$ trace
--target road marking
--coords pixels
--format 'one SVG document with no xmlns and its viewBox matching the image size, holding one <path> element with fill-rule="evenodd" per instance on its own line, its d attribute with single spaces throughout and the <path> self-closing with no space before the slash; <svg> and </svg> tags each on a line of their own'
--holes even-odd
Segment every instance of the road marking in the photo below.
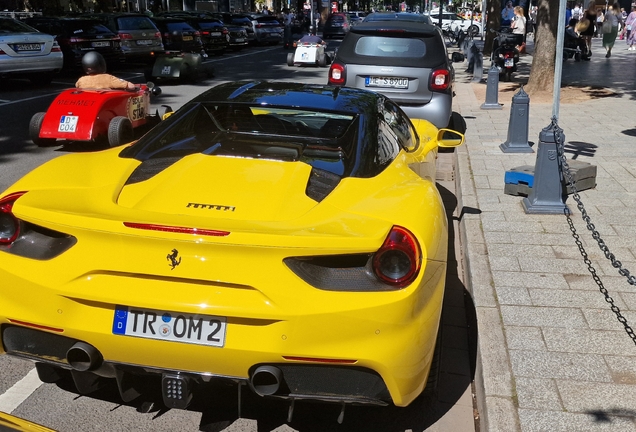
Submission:
<svg viewBox="0 0 636 432">
<path fill-rule="evenodd" d="M 10 105 L 11 104 L 20 103 L 40 98 L 47 97 L 59 94 L 59 92 L 54 92 L 56 93 L 51 93 L 38 96 L 36 96 L 29 98 L 21 99 L 13 101 L 6 102 L 0 103 L 0 106 Z"/>
<path fill-rule="evenodd" d="M 274 47 L 267 49 L 256 51 L 247 52 L 243 54 L 240 54 L 218 58 L 213 60 L 208 60 L 202 63 L 211 63 L 218 62 L 251 55 L 258 53 L 271 51 L 274 50 L 281 50 L 281 46 L 276 46 L 278 47 Z"/>
<path fill-rule="evenodd" d="M 4 394 L 0 395 L 0 411 L 8 413 L 12 412 L 37 389 L 42 385 L 37 373 L 37 370 L 34 368 L 23 378 L 6 391 Z"/>
</svg>

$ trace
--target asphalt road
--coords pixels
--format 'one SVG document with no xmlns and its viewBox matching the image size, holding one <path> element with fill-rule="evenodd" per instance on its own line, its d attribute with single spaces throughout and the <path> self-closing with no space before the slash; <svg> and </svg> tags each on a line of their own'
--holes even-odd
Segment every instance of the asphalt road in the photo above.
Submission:
<svg viewBox="0 0 636 432">
<path fill-rule="evenodd" d="M 101 400 L 80 396 L 51 384 L 42 384 L 37 378 L 31 362 L 0 355 L 0 409 L 61 431 L 197 431 L 203 423 L 211 431 L 375 431 L 474 431 L 471 384 L 474 371 L 474 342 L 476 327 L 472 313 L 474 309 L 461 280 L 461 266 L 453 261 L 451 256 L 443 317 L 444 337 L 439 396 L 435 399 L 423 395 L 407 408 L 380 408 L 348 407 L 341 425 L 337 423 L 340 406 L 327 404 L 296 403 L 292 421 L 287 423 L 289 403 L 261 399 L 244 388 L 239 418 L 236 390 L 219 390 L 218 396 L 201 407 L 207 414 L 196 411 L 150 409 L 148 413 L 141 413 L 136 408 L 109 401 L 110 394 L 103 394 Z M 4 190 L 24 174 L 46 161 L 69 152 L 94 151 L 99 149 L 78 144 L 39 148 L 28 139 L 28 123 L 34 112 L 45 111 L 59 91 L 73 86 L 78 73 L 61 75 L 51 86 L 35 89 L 27 80 L 0 80 L 0 166 L 0 190 Z M 279 46 L 253 48 L 208 59 L 207 64 L 214 68 L 214 77 L 205 79 L 195 85 L 159 83 L 163 94 L 152 101 L 151 110 L 159 109 L 161 105 L 170 105 L 175 109 L 210 86 L 232 80 L 253 79 L 319 83 L 326 84 L 328 68 L 306 67 L 290 67 L 286 65 L 287 52 Z M 452 157 L 439 155 L 444 165 L 440 173 L 450 177 L 439 183 L 451 218 L 455 212 L 454 185 L 452 181 Z M 125 67 L 111 72 L 136 83 L 144 82 L 142 69 Z M 455 237 L 451 231 L 451 242 L 456 246 Z M 339 42 L 329 42 L 334 48 Z"/>
</svg>

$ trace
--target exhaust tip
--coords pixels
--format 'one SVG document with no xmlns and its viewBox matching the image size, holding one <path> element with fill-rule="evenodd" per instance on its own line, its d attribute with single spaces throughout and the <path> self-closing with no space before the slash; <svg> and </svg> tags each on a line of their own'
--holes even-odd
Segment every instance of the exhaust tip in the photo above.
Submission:
<svg viewBox="0 0 636 432">
<path fill-rule="evenodd" d="M 274 366 L 264 365 L 266 366 L 259 366 L 254 372 L 250 380 L 250 384 L 254 392 L 260 396 L 268 396 L 277 393 L 281 386 L 283 379 L 282 371 L 278 368 Z"/>
<path fill-rule="evenodd" d="M 103 358 L 100 352 L 93 346 L 83 342 L 76 342 L 67 352 L 66 357 L 69 364 L 75 370 L 83 372 L 97 369 L 102 364 Z"/>
</svg>

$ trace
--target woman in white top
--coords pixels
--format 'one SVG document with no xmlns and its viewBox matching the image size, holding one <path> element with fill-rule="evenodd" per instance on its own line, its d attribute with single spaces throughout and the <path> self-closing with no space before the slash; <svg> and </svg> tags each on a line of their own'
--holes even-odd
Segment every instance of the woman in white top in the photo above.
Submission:
<svg viewBox="0 0 636 432">
<path fill-rule="evenodd" d="M 604 17 L 604 23 L 609 21 L 611 24 L 611 30 L 607 34 L 605 28 L 603 31 L 603 46 L 607 52 L 605 57 L 608 58 L 611 56 L 611 51 L 614 45 L 618 32 L 619 24 L 623 22 L 623 18 L 620 10 L 620 6 L 618 3 L 614 3 L 607 12 Z M 604 28 L 605 26 L 608 24 L 604 24 Z"/>
<path fill-rule="evenodd" d="M 524 9 L 520 6 L 514 6 L 514 18 L 511 23 L 512 33 L 516 35 L 517 40 L 516 44 L 518 49 L 521 50 L 521 45 L 523 44 L 526 31 L 526 19 L 524 15 Z"/>
</svg>

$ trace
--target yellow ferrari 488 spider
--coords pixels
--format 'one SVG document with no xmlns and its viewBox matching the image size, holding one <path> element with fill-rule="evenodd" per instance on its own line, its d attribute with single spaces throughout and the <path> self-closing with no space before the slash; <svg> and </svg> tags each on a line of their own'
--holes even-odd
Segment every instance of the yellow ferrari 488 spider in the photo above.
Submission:
<svg viewBox="0 0 636 432">
<path fill-rule="evenodd" d="M 219 380 L 265 397 L 356 404 L 407 406 L 430 384 L 444 290 L 447 255 L 447 218 L 435 182 L 435 164 L 438 148 L 460 146 L 464 137 L 421 120 L 409 120 L 397 105 L 381 94 L 357 89 L 279 82 L 235 82 L 215 86 L 186 104 L 133 144 L 102 151 L 61 156 L 32 171 L 0 195 L 0 331 L 3 353 L 34 361 L 42 382 L 70 381 L 78 393 L 89 395 L 103 386 L 114 386 L 123 402 L 161 401 L 167 408 L 185 408 Z"/>
</svg>

